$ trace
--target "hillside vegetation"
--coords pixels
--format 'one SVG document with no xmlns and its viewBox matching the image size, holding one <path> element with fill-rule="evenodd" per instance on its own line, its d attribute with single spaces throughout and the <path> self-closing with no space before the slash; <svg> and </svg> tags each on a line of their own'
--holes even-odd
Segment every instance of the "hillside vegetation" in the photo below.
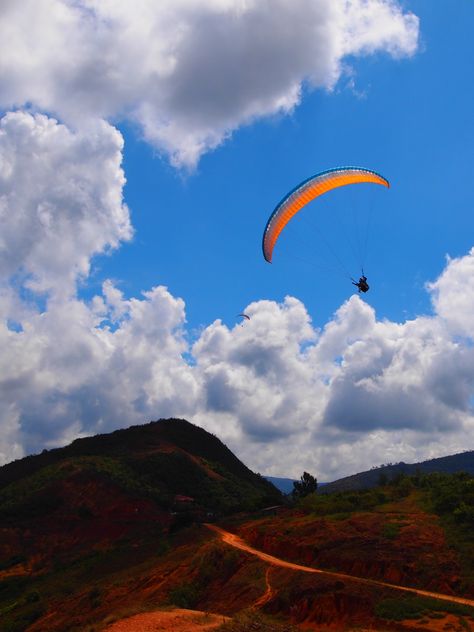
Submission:
<svg viewBox="0 0 474 632">
<path fill-rule="evenodd" d="M 282 497 L 275 487 L 245 466 L 217 437 L 184 420 L 169 419 L 93 437 L 78 439 L 68 446 L 21 459 L 0 468 L 0 518 L 14 522 L 18 519 L 36 518 L 54 513 L 60 506 L 67 507 L 69 498 L 60 491 L 71 481 L 93 480 L 102 485 L 111 485 L 130 497 L 151 500 L 159 507 L 168 509 L 172 506 L 176 495 L 183 495 L 193 498 L 196 504 L 205 509 L 224 514 L 242 510 L 249 510 L 280 501 Z M 82 505 L 87 512 L 87 499 L 83 498 Z"/>
<path fill-rule="evenodd" d="M 67 586 L 72 593 L 89 582 L 121 569 L 131 569 L 151 556 L 171 548 L 170 535 L 188 525 L 241 511 L 251 511 L 281 501 L 281 494 L 274 486 L 244 465 L 218 438 L 186 421 L 173 419 L 160 421 L 74 441 L 71 445 L 25 458 L 0 468 L 0 618 L 8 622 L 12 630 L 25 630 L 25 621 L 41 617 L 49 599 L 58 599 L 57 591 Z M 91 603 L 98 600 L 94 587 Z"/>
<path fill-rule="evenodd" d="M 0 628 L 6 632 L 100 632 L 119 619 L 161 608 L 175 607 L 220 614 L 233 618 L 222 625 L 222 632 L 309 630 L 327 631 L 360 629 L 387 630 L 467 630 L 474 625 L 474 609 L 468 605 L 404 593 L 387 586 L 357 582 L 348 576 L 474 599 L 474 477 L 466 473 L 399 475 L 394 480 L 368 490 L 340 492 L 327 495 L 311 493 L 289 506 L 281 503 L 281 494 L 260 476 L 250 471 L 216 437 L 182 420 L 166 420 L 73 442 L 70 446 L 15 462 L 0 469 Z M 231 547 L 201 523 L 212 519 L 250 544 L 281 559 L 334 573 L 314 574 L 268 564 L 254 554 Z"/>
<path fill-rule="evenodd" d="M 466 473 L 450 474 L 433 473 L 427 475 L 399 476 L 388 484 L 370 490 L 341 492 L 328 495 L 311 494 L 299 500 L 292 511 L 242 525 L 238 530 L 245 540 L 270 553 L 295 562 L 403 585 L 474 597 L 474 477 Z"/>
<path fill-rule="evenodd" d="M 466 451 L 458 454 L 432 459 L 422 462 L 409 464 L 404 462 L 383 464 L 370 470 L 351 475 L 326 484 L 318 489 L 323 494 L 344 491 L 352 491 L 372 488 L 395 479 L 401 475 L 412 476 L 419 474 L 441 473 L 450 474 L 460 472 L 464 472 L 474 475 L 474 451 Z"/>
</svg>

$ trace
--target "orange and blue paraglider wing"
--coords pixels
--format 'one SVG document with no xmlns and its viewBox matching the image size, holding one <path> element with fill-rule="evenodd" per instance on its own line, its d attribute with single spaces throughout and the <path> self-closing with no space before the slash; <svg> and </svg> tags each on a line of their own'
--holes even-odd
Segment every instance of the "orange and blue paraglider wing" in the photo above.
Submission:
<svg viewBox="0 0 474 632">
<path fill-rule="evenodd" d="M 268 221 L 263 236 L 262 247 L 265 260 L 271 263 L 274 248 L 281 232 L 295 214 L 311 201 L 317 197 L 333 189 L 351 184 L 362 183 L 374 183 L 389 187 L 389 182 L 382 176 L 374 171 L 358 167 L 341 167 L 322 172 L 311 177 L 301 183 L 281 200 L 273 212 Z"/>
</svg>

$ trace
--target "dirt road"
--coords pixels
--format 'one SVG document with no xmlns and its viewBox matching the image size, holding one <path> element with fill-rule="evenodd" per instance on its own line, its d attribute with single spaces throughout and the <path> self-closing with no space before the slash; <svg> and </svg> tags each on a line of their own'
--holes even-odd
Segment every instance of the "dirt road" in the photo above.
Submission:
<svg viewBox="0 0 474 632">
<path fill-rule="evenodd" d="M 243 541 L 240 537 L 213 524 L 206 524 L 205 526 L 219 534 L 222 540 L 226 543 L 236 548 L 256 556 L 269 564 L 303 572 L 321 574 L 326 576 L 348 581 L 361 583 L 372 586 L 378 586 L 411 593 L 454 603 L 458 603 L 474 607 L 474 600 L 465 598 L 422 590 L 388 583 L 376 580 L 358 577 L 347 574 L 323 570 L 311 567 L 304 566 L 286 561 L 278 558 L 254 548 Z M 267 593 L 270 590 L 267 584 Z"/>
</svg>

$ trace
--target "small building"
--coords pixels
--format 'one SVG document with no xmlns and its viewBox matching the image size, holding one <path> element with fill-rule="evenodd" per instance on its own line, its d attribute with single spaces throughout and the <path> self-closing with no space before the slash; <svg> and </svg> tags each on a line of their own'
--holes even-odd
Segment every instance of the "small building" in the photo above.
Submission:
<svg viewBox="0 0 474 632">
<path fill-rule="evenodd" d="M 184 510 L 184 511 L 189 510 L 193 508 L 195 504 L 195 498 L 184 495 L 176 494 L 173 500 L 173 510 L 177 511 Z"/>
</svg>

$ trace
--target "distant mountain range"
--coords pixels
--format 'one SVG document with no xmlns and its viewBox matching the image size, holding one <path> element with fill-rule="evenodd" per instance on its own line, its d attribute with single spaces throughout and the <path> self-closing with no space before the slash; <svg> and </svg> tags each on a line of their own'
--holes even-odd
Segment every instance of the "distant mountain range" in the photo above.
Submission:
<svg viewBox="0 0 474 632">
<path fill-rule="evenodd" d="M 433 459 L 422 462 L 409 464 L 402 462 L 394 464 L 388 464 L 346 477 L 342 478 L 318 488 L 321 493 L 329 493 L 345 491 L 367 489 L 378 485 L 385 481 L 389 481 L 401 474 L 414 475 L 418 472 L 423 473 L 431 473 L 435 472 L 448 473 L 453 473 L 463 471 L 474 475 L 474 451 L 467 451 L 457 454 Z"/>
<path fill-rule="evenodd" d="M 265 479 L 272 483 L 275 487 L 285 494 L 290 494 L 293 490 L 293 483 L 300 479 L 294 479 L 278 477 L 265 476 Z M 318 488 L 327 484 L 327 483 L 318 481 Z"/>
<path fill-rule="evenodd" d="M 441 457 L 421 462 L 409 464 L 403 462 L 383 465 L 370 470 L 351 475 L 328 483 L 318 481 L 318 492 L 325 493 L 367 489 L 379 485 L 383 480 L 390 481 L 400 474 L 413 475 L 418 471 L 424 473 L 440 472 L 451 473 L 463 471 L 474 475 L 474 451 L 467 451 L 458 454 Z M 266 476 L 264 477 L 285 494 L 290 494 L 293 490 L 293 482 L 298 479 Z"/>
<path fill-rule="evenodd" d="M 293 484 L 296 479 L 277 477 L 265 476 L 265 479 L 272 483 L 278 489 L 285 494 L 291 493 L 293 489 Z"/>
</svg>

